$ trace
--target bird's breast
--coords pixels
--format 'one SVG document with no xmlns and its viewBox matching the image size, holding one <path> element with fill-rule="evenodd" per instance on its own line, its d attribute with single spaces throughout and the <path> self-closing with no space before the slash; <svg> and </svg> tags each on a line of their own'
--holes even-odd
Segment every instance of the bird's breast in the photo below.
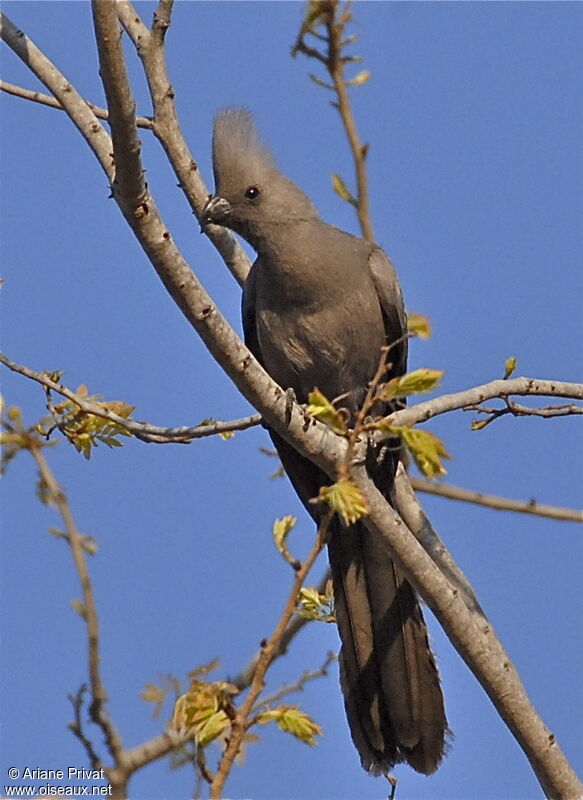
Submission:
<svg viewBox="0 0 583 800">
<path fill-rule="evenodd" d="M 267 308 L 259 309 L 256 318 L 258 338 L 262 359 L 268 372 L 285 389 L 292 388 L 300 402 L 306 402 L 309 392 L 317 387 L 331 400 L 345 393 L 361 393 L 373 376 L 378 364 L 384 339 L 384 332 L 380 310 L 363 315 L 363 311 L 341 297 L 337 302 L 328 302 L 319 307 Z"/>
</svg>

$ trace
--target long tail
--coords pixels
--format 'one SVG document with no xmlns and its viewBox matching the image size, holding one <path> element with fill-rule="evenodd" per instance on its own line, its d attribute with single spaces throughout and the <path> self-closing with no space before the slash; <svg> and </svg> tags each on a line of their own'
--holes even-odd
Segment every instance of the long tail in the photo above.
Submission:
<svg viewBox="0 0 583 800">
<path fill-rule="evenodd" d="M 444 756 L 447 725 L 442 694 L 435 662 L 429 646 L 427 631 L 417 597 L 411 585 L 404 580 L 391 560 L 381 540 L 360 523 L 344 528 L 336 518 L 330 523 L 328 545 L 335 595 L 336 617 L 342 643 L 341 656 L 341 682 L 351 735 L 365 769 L 376 774 L 387 772 L 397 763 L 406 762 L 419 773 L 432 774 Z M 274 432 L 269 431 L 286 472 L 309 513 L 318 521 L 318 507 L 309 501 L 328 480 L 320 470 L 302 457 Z M 385 495 L 390 496 L 393 470 L 380 464 L 377 477 Z"/>
<path fill-rule="evenodd" d="M 335 595 L 336 617 L 342 643 L 340 662 L 342 688 L 351 735 L 365 769 L 376 774 L 387 772 L 397 763 L 406 762 L 419 773 L 430 774 L 437 769 L 444 755 L 447 724 L 437 668 L 429 646 L 426 627 L 416 594 L 391 561 L 382 542 L 361 523 L 345 528 L 335 523 L 331 531 L 328 545 Z"/>
</svg>

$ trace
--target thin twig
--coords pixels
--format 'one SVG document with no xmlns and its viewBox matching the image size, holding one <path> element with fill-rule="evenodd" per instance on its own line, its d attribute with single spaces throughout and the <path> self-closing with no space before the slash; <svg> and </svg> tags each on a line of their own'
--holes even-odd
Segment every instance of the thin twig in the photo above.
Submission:
<svg viewBox="0 0 583 800">
<path fill-rule="evenodd" d="M 82 710 L 84 706 L 84 695 L 87 690 L 87 685 L 83 684 L 75 695 L 67 695 L 73 707 L 74 713 L 74 721 L 67 726 L 79 740 L 86 752 L 90 763 L 93 769 L 102 769 L 103 765 L 91 742 L 84 732 L 82 718 Z"/>
<path fill-rule="evenodd" d="M 100 662 L 99 624 L 93 591 L 83 545 L 85 538 L 77 529 L 67 498 L 55 478 L 38 444 L 32 438 L 28 449 L 38 466 L 42 482 L 48 491 L 50 504 L 54 506 L 60 514 L 65 525 L 66 539 L 70 547 L 83 595 L 83 618 L 86 623 L 88 647 L 88 660 L 91 694 L 90 715 L 95 724 L 101 728 L 110 753 L 117 764 L 123 748 L 121 737 L 111 720 L 106 710 L 107 696 L 101 677 Z"/>
<path fill-rule="evenodd" d="M 270 665 L 279 652 L 282 638 L 298 604 L 300 590 L 307 575 L 324 546 L 326 532 L 332 515 L 330 511 L 324 518 L 319 528 L 313 545 L 306 559 L 297 571 L 283 612 L 270 638 L 263 643 L 250 685 L 248 694 L 231 724 L 231 730 L 227 746 L 219 764 L 215 778 L 211 786 L 211 800 L 219 800 L 223 795 L 223 789 L 249 726 L 249 717 L 258 697 L 263 690 L 265 675 Z"/>
<path fill-rule="evenodd" d="M 295 615 L 288 622 L 280 639 L 279 645 L 276 652 L 274 653 L 272 661 L 286 654 L 290 644 L 297 635 L 311 620 L 306 617 Z M 242 670 L 233 678 L 227 677 L 227 681 L 235 686 L 241 692 L 250 686 L 254 674 L 259 660 L 261 656 L 262 650 L 256 651 Z M 324 594 L 326 589 L 327 584 L 330 579 L 330 571 L 328 568 L 317 585 L 317 590 L 319 594 Z"/>
<path fill-rule="evenodd" d="M 368 193 L 368 182 L 366 168 L 366 156 L 369 148 L 361 142 L 353 115 L 350 99 L 344 75 L 345 60 L 342 54 L 342 45 L 345 28 L 351 18 L 349 11 L 350 3 L 348 2 L 337 20 L 332 16 L 327 20 L 328 40 L 327 67 L 335 88 L 337 97 L 337 108 L 343 124 L 353 157 L 357 185 L 356 204 L 356 210 L 363 237 L 374 242 L 374 234 L 370 216 Z"/>
<path fill-rule="evenodd" d="M 472 424 L 472 428 L 476 430 L 481 430 L 491 423 L 500 418 L 509 414 L 516 417 L 535 416 L 542 418 L 551 418 L 583 414 L 583 407 L 575 404 L 555 405 L 538 408 L 529 407 L 512 401 L 504 397 L 506 404 L 504 408 L 497 409 L 485 407 L 481 405 L 472 405 L 462 410 L 467 411 L 490 415 L 489 419 L 476 421 Z"/>
<path fill-rule="evenodd" d="M 215 421 L 195 426 L 165 427 L 137 421 L 123 417 L 109 410 L 88 401 L 62 384 L 51 379 L 47 373 L 36 372 L 23 365 L 18 365 L 0 352 L 0 362 L 13 371 L 39 383 L 46 388 L 59 394 L 75 403 L 82 411 L 108 420 L 122 427 L 137 438 L 145 442 L 165 444 L 174 443 L 188 443 L 192 440 L 208 436 L 244 430 L 259 425 L 262 419 L 261 415 L 257 414 L 229 421 Z"/>
<path fill-rule="evenodd" d="M 51 96 L 37 91 L 30 90 L 8 82 L 0 80 L 0 91 L 52 108 L 63 111 L 65 110 L 63 106 L 58 100 Z M 107 110 L 96 105 L 89 101 L 85 100 L 86 104 L 96 117 L 107 121 L 109 118 L 109 114 Z M 150 118 L 142 116 L 136 116 L 136 122 L 138 127 L 151 130 L 154 124 Z"/>
<path fill-rule="evenodd" d="M 5 42 L 31 70 L 56 98 L 88 144 L 108 177 L 113 179 L 112 152 L 112 142 L 108 134 L 86 102 L 67 79 L 32 41 L 9 20 L 4 13 L 0 11 L 0 36 Z"/>
<path fill-rule="evenodd" d="M 539 503 L 534 499 L 527 501 L 518 500 L 484 493 L 448 484 L 437 483 L 421 477 L 410 476 L 410 482 L 415 491 L 427 493 L 454 500 L 476 504 L 497 510 L 525 513 L 559 520 L 583 522 L 583 510 L 560 507 Z"/>
<path fill-rule="evenodd" d="M 374 242 L 374 234 L 370 215 L 366 161 L 369 146 L 361 142 L 354 118 L 347 84 L 344 73 L 346 63 L 358 59 L 344 55 L 344 49 L 352 41 L 351 37 L 345 38 L 345 30 L 352 18 L 350 11 L 352 0 L 347 0 L 343 6 L 336 0 L 327 0 L 319 4 L 320 14 L 311 25 L 303 24 L 292 50 L 293 54 L 300 52 L 309 57 L 320 61 L 325 67 L 332 81 L 332 86 L 320 80 L 315 76 L 311 76 L 314 81 L 325 88 L 334 90 L 337 100 L 331 104 L 338 110 L 347 138 L 353 158 L 356 182 L 356 197 L 349 200 L 354 204 L 363 237 Z M 307 44 L 306 35 L 311 35 L 324 44 L 323 52 Z M 316 30 L 317 25 L 323 25 L 326 31 L 325 35 L 319 34 Z"/>
<path fill-rule="evenodd" d="M 476 406 L 487 400 L 495 398 L 506 398 L 514 395 L 560 397 L 583 400 L 583 383 L 578 383 L 521 377 L 507 379 L 499 379 L 468 389 L 454 393 L 441 395 L 435 398 L 395 412 L 388 417 L 393 425 L 413 425 L 424 422 L 436 416 L 455 410 Z"/>
<path fill-rule="evenodd" d="M 254 712 L 264 710 L 278 702 L 282 699 L 290 694 L 302 691 L 307 683 L 322 677 L 327 677 L 328 673 L 328 669 L 331 664 L 338 660 L 338 656 L 334 652 L 329 651 L 326 656 L 325 660 L 319 668 L 314 670 L 305 670 L 295 682 L 283 685 L 276 691 L 271 694 L 266 696 L 252 708 Z"/>
</svg>

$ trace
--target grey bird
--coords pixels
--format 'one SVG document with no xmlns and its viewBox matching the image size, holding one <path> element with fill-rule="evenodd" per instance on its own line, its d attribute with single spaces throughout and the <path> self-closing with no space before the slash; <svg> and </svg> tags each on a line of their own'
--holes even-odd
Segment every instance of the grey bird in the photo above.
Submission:
<svg viewBox="0 0 583 800">
<path fill-rule="evenodd" d="M 391 345 L 389 378 L 406 372 L 407 350 L 406 319 L 400 287 L 391 261 L 377 245 L 323 222 L 306 193 L 277 170 L 273 157 L 256 132 L 251 114 L 245 109 L 226 109 L 216 117 L 213 135 L 213 164 L 215 191 L 202 213 L 201 222 L 223 225 L 243 237 L 258 253 L 243 290 L 243 324 L 246 345 L 274 380 L 284 389 L 292 389 L 301 403 L 316 386 L 330 399 L 343 396 L 342 404 L 352 415 L 359 409 L 378 366 L 383 346 Z M 336 619 L 341 639 L 340 678 L 350 731 L 364 768 L 374 774 L 386 774 L 395 764 L 405 762 L 420 773 L 432 774 L 443 759 L 447 726 L 443 698 L 422 612 L 415 592 L 396 567 L 382 541 L 361 522 L 346 527 L 335 517 L 328 531 L 328 550 L 334 589 Z M 273 430 L 269 432 L 286 472 L 304 506 L 318 524 L 322 507 L 309 502 L 331 479 L 297 452 Z M 386 447 L 371 448 L 366 469 L 389 502 L 399 453 Z"/>
</svg>

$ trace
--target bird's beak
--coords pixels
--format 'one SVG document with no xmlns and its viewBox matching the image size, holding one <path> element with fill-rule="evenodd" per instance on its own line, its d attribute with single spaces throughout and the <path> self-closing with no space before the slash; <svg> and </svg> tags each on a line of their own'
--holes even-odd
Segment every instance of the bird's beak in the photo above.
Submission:
<svg viewBox="0 0 583 800">
<path fill-rule="evenodd" d="M 218 196 L 211 196 L 201 212 L 201 227 L 203 228 L 210 224 L 214 224 L 223 225 L 231 213 L 231 205 L 227 200 Z"/>
</svg>

